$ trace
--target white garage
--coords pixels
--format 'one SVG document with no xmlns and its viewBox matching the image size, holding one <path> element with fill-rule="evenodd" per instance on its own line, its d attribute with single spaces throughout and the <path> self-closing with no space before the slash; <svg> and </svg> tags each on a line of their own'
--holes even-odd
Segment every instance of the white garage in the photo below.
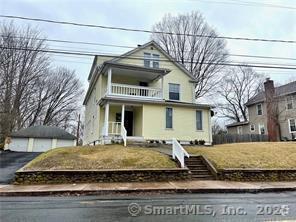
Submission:
<svg viewBox="0 0 296 222">
<path fill-rule="evenodd" d="M 6 147 L 11 150 L 16 151 L 23 152 L 27 151 L 28 152 L 44 152 L 51 149 L 58 147 L 75 146 L 76 144 L 76 137 L 73 135 L 60 128 L 51 126 L 34 126 L 11 133 L 10 143 Z"/>
</svg>

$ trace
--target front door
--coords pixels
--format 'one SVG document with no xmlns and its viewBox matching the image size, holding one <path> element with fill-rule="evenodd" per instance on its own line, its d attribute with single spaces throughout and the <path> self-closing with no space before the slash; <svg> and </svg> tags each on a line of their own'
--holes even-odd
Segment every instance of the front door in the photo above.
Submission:
<svg viewBox="0 0 296 222">
<path fill-rule="evenodd" d="M 124 124 L 124 126 L 127 132 L 127 136 L 132 136 L 133 134 L 133 112 L 131 111 L 125 111 Z"/>
</svg>

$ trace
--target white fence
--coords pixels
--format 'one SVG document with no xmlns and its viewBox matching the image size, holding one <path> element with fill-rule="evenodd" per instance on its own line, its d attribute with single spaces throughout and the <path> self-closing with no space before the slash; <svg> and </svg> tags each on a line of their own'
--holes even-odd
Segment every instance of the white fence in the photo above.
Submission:
<svg viewBox="0 0 296 222">
<path fill-rule="evenodd" d="M 180 163 L 182 168 L 186 167 L 185 166 L 185 156 L 189 158 L 189 154 L 187 152 L 175 138 L 173 138 L 172 141 L 172 156 L 174 160 L 177 156 L 177 158 Z"/>
<path fill-rule="evenodd" d="M 129 85 L 121 84 L 116 84 L 112 83 L 111 86 L 111 94 L 116 95 L 130 96 L 141 97 L 146 98 L 144 97 L 151 98 L 162 99 L 162 90 L 158 88 L 145 87 Z"/>
</svg>

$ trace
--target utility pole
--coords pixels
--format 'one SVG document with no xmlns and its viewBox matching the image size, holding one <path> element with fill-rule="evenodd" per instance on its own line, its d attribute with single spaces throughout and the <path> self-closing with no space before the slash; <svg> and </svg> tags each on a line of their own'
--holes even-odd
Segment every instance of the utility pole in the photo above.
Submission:
<svg viewBox="0 0 296 222">
<path fill-rule="evenodd" d="M 76 145 L 78 146 L 79 145 L 79 141 L 80 129 L 80 113 L 78 116 L 78 123 L 76 136 L 77 138 Z"/>
</svg>

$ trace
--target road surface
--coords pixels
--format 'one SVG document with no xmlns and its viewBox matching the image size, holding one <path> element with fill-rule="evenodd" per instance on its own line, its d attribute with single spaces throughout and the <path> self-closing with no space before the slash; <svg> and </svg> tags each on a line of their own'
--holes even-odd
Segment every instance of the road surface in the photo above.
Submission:
<svg viewBox="0 0 296 222">
<path fill-rule="evenodd" d="M 84 222 L 107 221 L 167 221 L 171 222 L 176 221 L 247 221 L 261 221 L 273 219 L 290 221 L 296 218 L 296 192 L 285 192 L 283 193 L 240 194 L 159 194 L 141 195 L 93 196 L 67 197 L 0 197 L 0 221 L 11 222 L 17 221 L 32 222 L 36 221 L 47 222 L 55 221 Z"/>
</svg>

